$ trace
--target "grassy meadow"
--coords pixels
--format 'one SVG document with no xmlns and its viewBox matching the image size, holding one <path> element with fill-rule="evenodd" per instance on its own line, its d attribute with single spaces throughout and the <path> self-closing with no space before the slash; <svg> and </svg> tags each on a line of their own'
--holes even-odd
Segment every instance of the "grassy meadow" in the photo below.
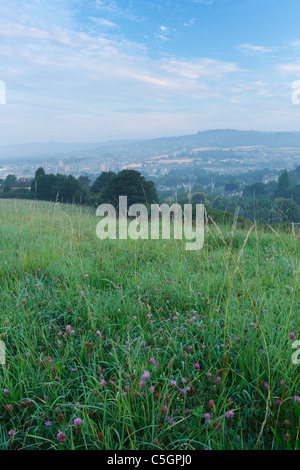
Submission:
<svg viewBox="0 0 300 470">
<path fill-rule="evenodd" d="M 293 343 L 300 338 L 299 260 L 300 234 L 290 228 L 278 229 L 252 227 L 247 230 L 232 226 L 217 226 L 212 223 L 206 226 L 203 250 L 188 252 L 181 240 L 99 240 L 96 236 L 97 219 L 94 210 L 77 206 L 32 201 L 0 200 L 0 340 L 6 344 L 6 364 L 0 366 L 0 449 L 94 449 L 111 450 L 298 449 L 300 412 L 299 365 L 292 363 Z"/>
</svg>

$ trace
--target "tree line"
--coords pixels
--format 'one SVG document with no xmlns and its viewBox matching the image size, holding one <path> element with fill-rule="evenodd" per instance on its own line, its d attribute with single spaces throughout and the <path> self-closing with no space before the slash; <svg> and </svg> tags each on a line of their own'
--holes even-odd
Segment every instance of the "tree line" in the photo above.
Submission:
<svg viewBox="0 0 300 470">
<path fill-rule="evenodd" d="M 152 181 L 147 181 L 137 170 L 123 170 L 117 173 L 111 172 L 104 172 L 99 175 L 92 185 L 89 177 L 81 175 L 78 179 L 71 175 L 68 176 L 59 174 L 46 174 L 43 168 L 39 167 L 35 173 L 35 177 L 31 182 L 31 186 L 30 191 L 26 190 L 17 190 L 11 191 L 16 180 L 15 175 L 10 175 L 5 179 L 3 193 L 10 197 L 20 195 L 21 198 L 26 193 L 30 193 L 30 198 L 39 200 L 92 205 L 98 205 L 104 203 L 110 203 L 116 207 L 118 206 L 119 196 L 127 196 L 129 206 L 136 203 L 151 204 L 158 201 L 155 185 Z"/>
</svg>

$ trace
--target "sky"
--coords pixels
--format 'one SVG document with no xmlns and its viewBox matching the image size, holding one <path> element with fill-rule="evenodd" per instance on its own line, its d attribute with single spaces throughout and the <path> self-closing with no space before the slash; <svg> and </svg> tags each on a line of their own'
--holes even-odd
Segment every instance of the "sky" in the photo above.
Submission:
<svg viewBox="0 0 300 470">
<path fill-rule="evenodd" d="M 102 142 L 108 140 L 153 138 L 197 133 L 201 130 L 226 128 L 277 131 L 300 131 L 300 100 L 292 99 L 300 88 L 300 0 L 50 0 L 0 0 L 0 146 L 32 142 Z M 3 100 L 4 84 L 6 88 L 5 105 Z"/>
</svg>

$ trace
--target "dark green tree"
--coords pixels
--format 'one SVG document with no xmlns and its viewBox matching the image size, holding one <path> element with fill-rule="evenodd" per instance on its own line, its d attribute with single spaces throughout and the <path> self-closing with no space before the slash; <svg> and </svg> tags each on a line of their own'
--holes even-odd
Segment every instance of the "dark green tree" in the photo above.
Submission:
<svg viewBox="0 0 300 470">
<path fill-rule="evenodd" d="M 41 176 L 45 176 L 45 172 L 44 168 L 40 167 L 36 170 L 35 175 L 35 176 L 31 183 L 31 191 L 34 192 L 36 198 L 37 188 L 37 182 L 39 177 Z"/>
<path fill-rule="evenodd" d="M 110 172 L 102 172 L 97 178 L 91 187 L 91 192 L 97 194 L 104 190 L 111 182 L 116 175 L 114 172 L 108 171 Z"/>
<path fill-rule="evenodd" d="M 274 204 L 275 220 L 278 222 L 293 222 L 295 223 L 300 222 L 300 210 L 296 203 L 291 199 L 283 198 L 277 198 L 274 200 Z"/>
<path fill-rule="evenodd" d="M 288 193 L 290 185 L 289 176 L 287 171 L 285 170 L 279 178 L 276 190 L 275 191 L 275 197 L 278 198 L 284 198 L 289 196 L 289 193 Z"/>
<path fill-rule="evenodd" d="M 110 203 L 117 207 L 118 205 L 120 196 L 127 196 L 128 207 L 129 206 L 136 203 L 147 204 L 145 203 L 151 204 L 158 201 L 155 185 L 152 181 L 146 181 L 144 177 L 137 170 L 123 170 L 113 177 L 110 182 L 101 193 L 103 201 Z"/>
<path fill-rule="evenodd" d="M 78 177 L 78 180 L 82 188 L 86 189 L 84 190 L 89 190 L 91 181 L 90 180 L 88 176 L 86 176 L 82 175 Z"/>
<path fill-rule="evenodd" d="M 4 188 L 11 188 L 16 184 L 17 180 L 16 176 L 13 174 L 9 174 L 6 178 L 4 182 Z"/>
</svg>

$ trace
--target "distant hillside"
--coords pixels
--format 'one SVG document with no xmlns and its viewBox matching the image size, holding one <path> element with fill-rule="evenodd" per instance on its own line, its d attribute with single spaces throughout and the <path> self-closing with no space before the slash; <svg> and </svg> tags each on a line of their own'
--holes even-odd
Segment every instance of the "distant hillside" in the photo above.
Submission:
<svg viewBox="0 0 300 470">
<path fill-rule="evenodd" d="M 197 134 L 145 140 L 109 141 L 101 143 L 58 143 L 54 142 L 44 143 L 34 143 L 19 145 L 0 147 L 0 160 L 3 161 L 9 159 L 19 160 L 28 159 L 71 157 L 80 157 L 103 156 L 108 153 L 116 157 L 125 153 L 131 157 L 149 156 L 155 154 L 169 153 L 198 147 L 230 148 L 252 146 L 262 146 L 275 149 L 285 147 L 300 148 L 300 132 L 270 132 L 227 130 L 217 130 L 199 131 Z"/>
</svg>

